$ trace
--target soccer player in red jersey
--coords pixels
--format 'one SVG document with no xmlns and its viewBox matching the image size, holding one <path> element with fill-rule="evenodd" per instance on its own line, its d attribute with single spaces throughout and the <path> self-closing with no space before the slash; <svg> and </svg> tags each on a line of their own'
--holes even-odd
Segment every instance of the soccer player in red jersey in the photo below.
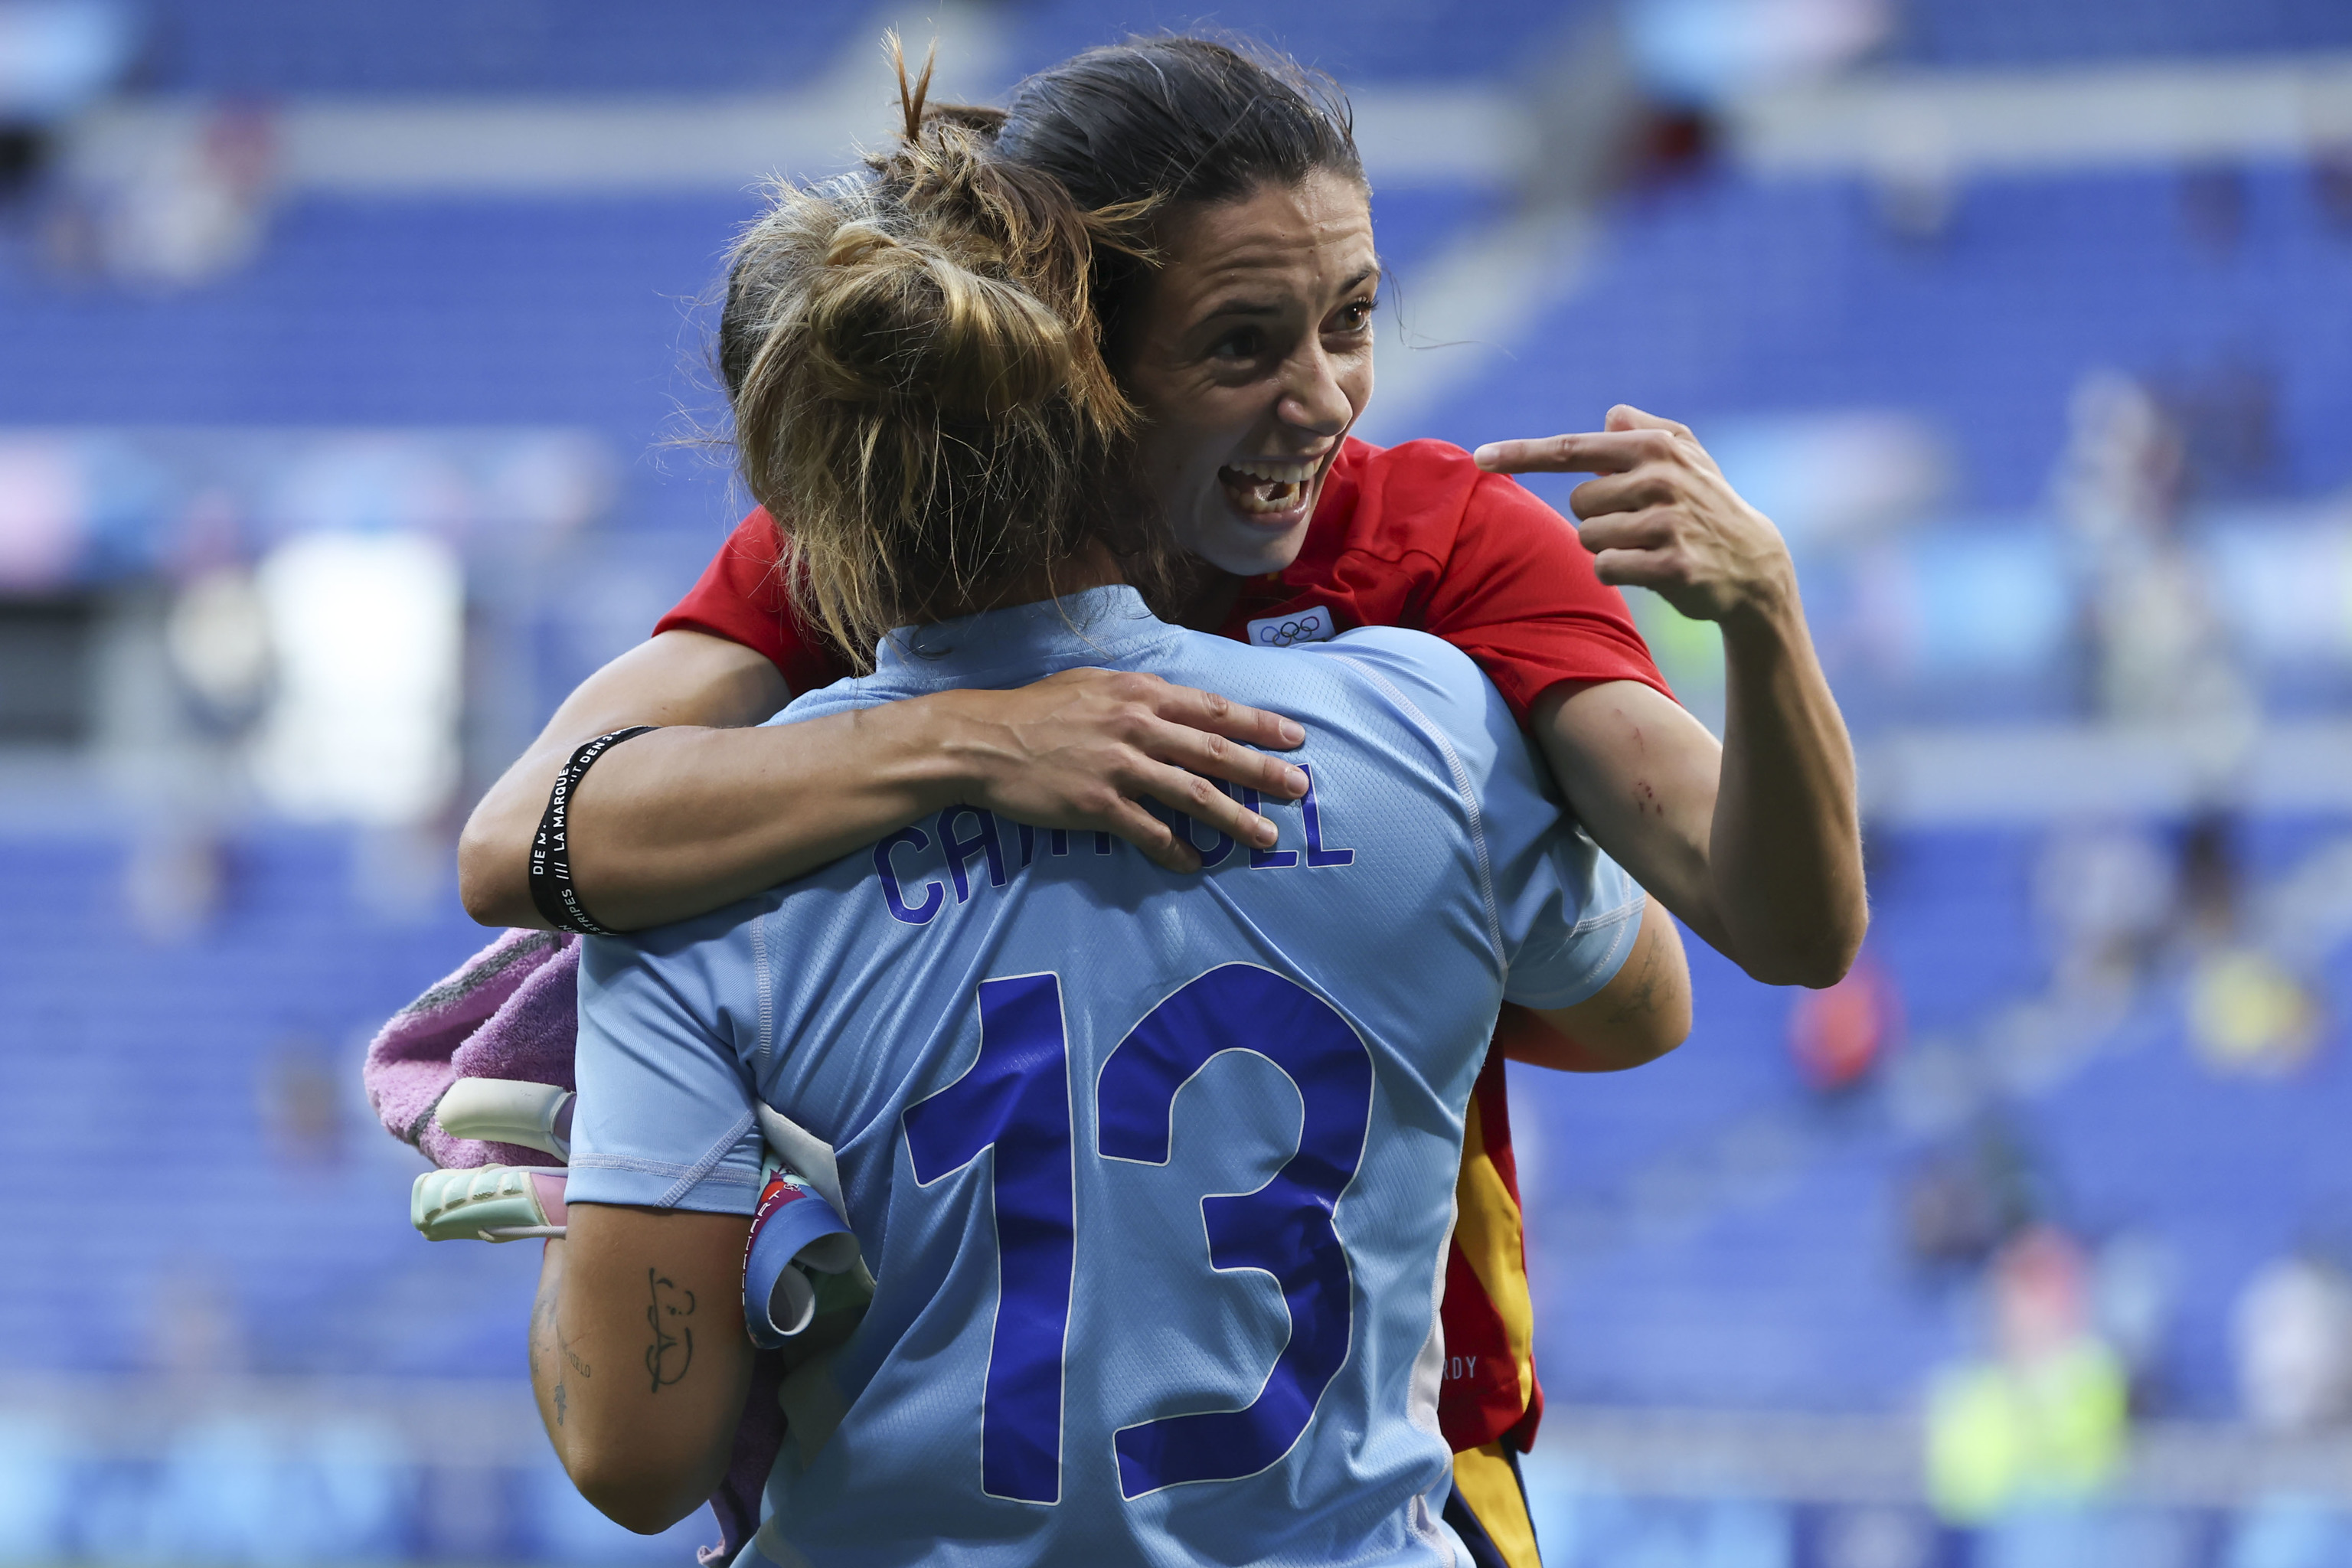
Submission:
<svg viewBox="0 0 2352 1568">
<path fill-rule="evenodd" d="M 1145 482 L 1192 570 L 1171 618 L 1261 642 L 1318 637 L 1360 625 L 1407 625 L 1446 637 L 1476 659 L 1524 720 L 1587 830 L 1668 910 L 1759 980 L 1822 985 L 1843 974 L 1866 923 L 1850 744 L 1809 642 L 1786 548 L 1682 426 L 1620 407 L 1600 432 L 1464 450 L 1429 441 L 1381 449 L 1346 438 L 1371 392 L 1371 320 L 1378 273 L 1362 174 L 1341 112 L 1296 75 L 1200 40 L 1168 37 L 1091 51 L 1021 84 L 1007 112 L 968 110 L 1006 156 L 1055 173 L 1087 206 L 1155 199 L 1151 258 L 1098 252 L 1093 287 L 1123 387 L 1147 416 Z M 1013 691 L 955 691 L 783 728 L 752 729 L 791 696 L 853 671 L 786 607 L 778 531 L 754 512 L 654 637 L 587 680 L 476 809 L 460 848 L 467 906 L 488 923 L 539 925 L 528 890 L 529 845 L 551 784 L 575 745 L 625 724 L 667 725 L 609 753 L 571 804 L 571 858 L 578 892 L 604 926 L 635 930 L 706 911 L 785 880 L 959 801 L 1042 826 L 1112 831 L 1173 868 L 1198 865 L 1190 842 L 1140 805 L 1153 800 L 1253 846 L 1275 837 L 1250 795 L 1295 798 L 1304 782 L 1276 755 L 1300 739 L 1287 720 L 1140 676 L 1077 670 Z M 1633 1065 L 1516 1029 L 1507 1015 L 1474 1100 L 1444 1313 L 1450 1374 L 1439 1404 L 1474 1551 L 1532 1568 L 1535 1545 L 1515 1470 L 1540 1415 L 1502 1068 L 1505 1056 L 1583 1071 Z M 1727 680 L 1723 745 L 1672 700 L 1612 584 L 1640 584 L 1724 629 Z M 1499 474 L 1537 469 L 1596 473 L 1571 496 L 1580 531 Z"/>
</svg>

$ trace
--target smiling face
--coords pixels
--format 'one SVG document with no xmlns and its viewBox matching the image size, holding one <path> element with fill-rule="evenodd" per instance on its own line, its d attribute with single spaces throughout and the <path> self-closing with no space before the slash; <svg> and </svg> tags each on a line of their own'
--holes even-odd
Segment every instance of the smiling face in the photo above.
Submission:
<svg viewBox="0 0 2352 1568">
<path fill-rule="evenodd" d="M 1125 347 L 1125 386 L 1148 416 L 1142 444 L 1147 473 L 1179 546 L 1226 573 L 1243 576 L 1283 570 L 1297 557 L 1317 500 L 1347 430 L 1364 407 L 1372 389 L 1372 317 L 1379 276 L 1366 191 L 1353 179 L 1318 171 L 1295 186 L 1263 184 L 1244 196 L 1182 212 L 1160 237 L 1164 265 L 1152 276 Z"/>
</svg>

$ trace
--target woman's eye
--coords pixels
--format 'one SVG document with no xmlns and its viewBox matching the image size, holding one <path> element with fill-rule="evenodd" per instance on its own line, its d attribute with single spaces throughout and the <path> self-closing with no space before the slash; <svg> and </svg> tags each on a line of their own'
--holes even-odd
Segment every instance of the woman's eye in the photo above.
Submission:
<svg viewBox="0 0 2352 1568">
<path fill-rule="evenodd" d="M 1211 348 L 1212 357 L 1236 361 L 1255 358 L 1261 350 L 1261 335 L 1254 329 L 1241 329 L 1227 334 L 1216 342 Z"/>
<path fill-rule="evenodd" d="M 1351 332 L 1360 331 L 1368 327 L 1377 307 L 1376 300 L 1361 300 L 1343 307 L 1339 316 L 1337 324 L 1339 331 Z"/>
</svg>

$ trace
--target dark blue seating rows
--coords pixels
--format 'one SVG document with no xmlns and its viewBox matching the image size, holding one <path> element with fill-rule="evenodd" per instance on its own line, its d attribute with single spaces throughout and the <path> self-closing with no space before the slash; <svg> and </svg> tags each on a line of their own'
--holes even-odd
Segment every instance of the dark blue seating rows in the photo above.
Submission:
<svg viewBox="0 0 2352 1568">
<path fill-rule="evenodd" d="M 2133 4 L 2046 5 L 2029 0 L 1911 0 L 1900 8 L 1898 33 L 1888 53 L 1906 63 L 1948 69 L 2113 62 L 2138 58 L 2177 58 L 2352 48 L 2352 14 L 2330 0 L 2139 0 Z"/>
<path fill-rule="evenodd" d="M 1909 1122 L 1886 1087 L 1901 1062 L 1843 1100 L 1822 1100 L 1799 1081 L 1785 1040 L 1791 995 L 1758 986 L 1708 952 L 1693 949 L 1698 1027 L 1676 1055 L 1630 1074 L 1591 1079 L 1514 1069 L 1514 1124 L 1530 1148 L 1526 1191 L 1547 1387 L 1571 1403 L 1866 1410 L 1901 1409 L 1938 1366 L 1983 1349 L 1987 1327 L 1972 1272 L 1921 1266 L 1906 1255 L 1902 1205 L 1906 1178 L 1953 1130 Z M 1998 1113 L 2026 1158 L 2048 1216 L 2095 1249 L 2126 1238 L 2167 1281 L 2148 1390 L 2154 1411 L 2170 1416 L 2224 1420 L 2238 1413 L 2230 1326 L 2237 1298 L 2256 1269 L 2302 1246 L 2341 1247 L 2352 1179 L 2332 1130 L 2352 1104 L 2352 1064 L 2335 1028 L 2315 1060 L 2287 1078 L 2218 1077 L 2188 1041 L 2178 968 L 2152 986 L 2095 1052 L 2044 1089 L 2003 1097 Z M 1870 955 L 1895 979 L 1909 1010 L 1908 1050 L 1945 1050 L 1987 1068 L 2007 1043 L 1997 1024 L 2003 1005 L 2040 994 L 2050 980 L 2030 887 L 2038 832 L 1954 829 L 1893 834 L 1874 891 Z M 2242 839 L 2250 881 L 2278 876 L 2341 824 L 2257 823 Z M 2334 1016 L 2352 995 L 2352 952 L 2339 952 L 2316 978 Z"/>
<path fill-rule="evenodd" d="M 1024 0 L 1005 8 L 1017 70 L 1034 70 L 1084 48 L 1135 34 L 1192 30 L 1237 35 L 1289 51 L 1303 63 L 1348 85 L 1394 80 L 1513 80 L 1567 44 L 1576 25 L 1607 11 L 1597 0 L 1486 0 L 1475 5 L 1432 5 L 1426 0 L 1273 0 L 1243 7 L 1173 0 L 1118 0 L 1108 5 L 1085 0 Z"/>
<path fill-rule="evenodd" d="M 225 901 L 215 925 L 188 943 L 152 944 L 131 933 L 122 896 L 126 847 L 107 839 L 9 839 L 0 852 L 8 896 L 0 905 L 0 1165 L 23 1198 L 10 1228 L 11 1266 L 0 1291 L 0 1335 L 19 1348 L 0 1357 L 14 1370 L 127 1371 L 216 1356 L 223 1371 L 285 1373 L 394 1370 L 509 1376 L 521 1370 L 516 1324 L 536 1278 L 531 1248 L 427 1247 L 406 1227 L 404 1191 L 423 1161 L 383 1134 L 359 1092 L 358 1053 L 383 1017 L 479 945 L 483 935 L 446 897 L 421 921 L 373 917 L 355 904 L 342 835 L 272 832 L 240 840 L 228 856 Z"/>
<path fill-rule="evenodd" d="M 1528 340 L 1556 347 L 1511 361 L 1433 414 L 1428 433 L 1467 443 L 1532 426 L 1589 427 L 1613 402 L 1630 402 L 1700 426 L 1723 416 L 1872 408 L 1913 412 L 1946 431 L 1955 446 L 1958 512 L 2040 510 L 2067 432 L 2069 397 L 2084 374 L 2105 368 L 2145 378 L 2190 408 L 2208 407 L 2251 384 L 2254 404 L 2231 416 L 2256 421 L 2263 439 L 2208 461 L 2205 483 L 2223 493 L 2317 496 L 2352 480 L 2352 447 L 2336 436 L 2352 418 L 2347 342 L 2352 342 L 2352 223 L 2321 174 L 2300 163 L 2231 171 L 2156 171 L 2040 178 L 1972 178 L 1955 188 L 1948 228 L 1922 239 L 1889 228 L 1868 185 L 1846 179 L 1769 181 L 1722 169 L 1623 198 L 1575 296 L 1528 327 Z"/>
<path fill-rule="evenodd" d="M 614 1 L 488 6 L 437 0 L 394 7 L 296 4 L 291 0 L 153 0 L 140 80 L 158 88 L 236 94 L 557 92 L 755 90 L 793 86 L 824 70 L 878 15 L 862 0 L 803 0 L 787 6 L 750 0 L 711 0 L 685 12 Z M 1426 0 L 1284 0 L 1242 8 L 1167 0 L 1125 0 L 1107 7 L 1076 0 L 1013 0 L 994 8 L 1023 71 L 1131 32 L 1202 28 L 1238 31 L 1283 47 L 1344 80 L 1514 79 L 1610 9 L 1596 0 L 1491 0 L 1475 6 L 1433 5 Z M 1885 56 L 1900 62 L 1950 69 L 2352 48 L 2352 18 L 2330 0 L 2157 0 L 2148 4 L 2049 6 L 2024 0 L 1915 0 L 1899 7 Z"/>
<path fill-rule="evenodd" d="M 795 85 L 827 68 L 864 26 L 872 8 L 862 0 L 794 0 L 788 5 L 752 0 L 709 0 L 688 10 L 630 4 L 628 0 L 574 0 L 562 5 L 467 4 L 464 0 L 426 0 L 394 6 L 270 0 L 155 0 L 141 83 L 159 89 L 264 97 L 337 94 L 603 93 L 770 89 Z"/>
</svg>

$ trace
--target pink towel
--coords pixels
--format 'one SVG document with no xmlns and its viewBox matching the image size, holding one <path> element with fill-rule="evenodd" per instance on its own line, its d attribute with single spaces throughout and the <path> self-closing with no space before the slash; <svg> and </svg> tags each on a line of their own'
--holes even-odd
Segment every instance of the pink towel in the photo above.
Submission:
<svg viewBox="0 0 2352 1568">
<path fill-rule="evenodd" d="M 391 1018 L 371 1043 L 362 1071 L 369 1100 L 388 1131 L 443 1168 L 506 1165 L 561 1165 L 551 1154 L 507 1143 L 453 1138 L 439 1128 L 432 1114 L 451 1083 L 462 1076 L 503 1079 L 577 1088 L 572 1068 L 577 1038 L 578 940 L 570 934 L 510 929 Z M 775 1395 L 783 1373 L 782 1352 L 756 1352 L 751 1394 L 735 1436 L 727 1479 L 710 1501 L 723 1535 L 719 1546 L 698 1549 L 698 1562 L 707 1566 L 730 1561 L 758 1527 L 764 1486 L 784 1436 L 785 1422 Z"/>
<path fill-rule="evenodd" d="M 494 1164 L 561 1165 L 552 1155 L 516 1145 L 450 1137 L 436 1124 L 431 1114 L 452 1082 L 460 1076 L 505 1079 L 575 1088 L 577 940 L 569 934 L 512 929 L 390 1018 L 369 1047 L 362 1077 L 369 1097 L 387 1130 L 445 1169 Z"/>
</svg>

